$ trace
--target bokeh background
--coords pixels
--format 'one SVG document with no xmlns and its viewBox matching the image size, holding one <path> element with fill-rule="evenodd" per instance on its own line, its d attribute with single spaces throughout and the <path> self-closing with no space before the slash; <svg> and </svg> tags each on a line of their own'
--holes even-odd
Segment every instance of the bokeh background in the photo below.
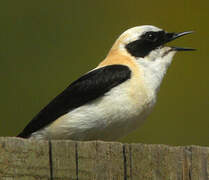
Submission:
<svg viewBox="0 0 209 180">
<path fill-rule="evenodd" d="M 118 0 L 110 1 L 95 1 L 65 0 L 61 1 L 51 0 L 44 0 L 29 1 L 25 0 L 11 1 L 2 0 L 0 7 L 0 80 L 1 84 L 0 99 L 0 136 L 16 136 L 36 114 L 44 106 L 74 80 L 97 65 L 106 55 L 114 41 L 124 30 L 137 25 L 151 24 L 168 30 L 177 32 L 195 29 L 195 33 L 176 40 L 173 44 L 180 46 L 198 48 L 196 52 L 182 52 L 177 54 L 164 80 L 159 93 L 158 100 L 153 112 L 147 119 L 143 126 L 120 141 L 125 142 L 159 143 L 175 145 L 188 145 L 192 144 L 209 145 L 209 58 L 208 54 L 209 40 L 209 0 L 198 1 L 194 0 L 156 1 L 141 1 L 137 0 L 125 1 Z"/>
</svg>

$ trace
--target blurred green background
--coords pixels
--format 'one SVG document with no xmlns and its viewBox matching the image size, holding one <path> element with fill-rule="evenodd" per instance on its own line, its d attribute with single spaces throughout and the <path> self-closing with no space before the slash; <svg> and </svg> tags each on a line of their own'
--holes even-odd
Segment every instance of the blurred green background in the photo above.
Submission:
<svg viewBox="0 0 209 180">
<path fill-rule="evenodd" d="M 151 24 L 163 28 L 168 31 L 177 32 L 189 30 L 195 30 L 194 34 L 182 38 L 172 43 L 180 46 L 198 48 L 196 52 L 183 52 L 177 54 L 164 80 L 160 90 L 157 103 L 152 113 L 141 128 L 120 140 L 125 142 L 159 143 L 177 145 L 187 145 L 192 144 L 209 145 L 209 58 L 208 54 L 209 36 L 209 0 L 198 1 L 194 0 L 156 1 L 141 1 L 137 0 L 125 1 L 118 0 L 110 1 L 94 1 L 68 0 L 58 1 L 54 0 L 36 1 L 16 0 L 10 1 L 2 0 L 0 7 L 0 66 L 1 70 L 0 80 L 1 84 L 0 103 L 0 136 L 16 136 L 40 110 L 44 106 L 74 80 L 97 65 L 106 55 L 114 41 L 124 30 L 137 25 Z"/>
</svg>

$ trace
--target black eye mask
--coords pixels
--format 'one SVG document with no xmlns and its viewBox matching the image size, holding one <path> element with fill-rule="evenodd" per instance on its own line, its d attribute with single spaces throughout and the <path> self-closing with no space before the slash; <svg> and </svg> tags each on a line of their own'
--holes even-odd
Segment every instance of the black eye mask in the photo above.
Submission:
<svg viewBox="0 0 209 180">
<path fill-rule="evenodd" d="M 162 45 L 163 42 L 165 42 L 166 36 L 165 38 L 166 34 L 164 31 L 152 32 L 154 31 L 151 31 L 147 32 L 141 36 L 140 36 L 138 40 L 132 42 L 126 45 L 126 48 L 131 55 L 137 57 L 144 57 L 148 55 L 151 51 L 155 49 L 159 46 Z"/>
<path fill-rule="evenodd" d="M 147 32 L 141 36 L 140 35 L 139 39 L 130 43 L 125 46 L 127 50 L 132 56 L 137 57 L 142 57 L 142 58 L 146 56 L 153 50 L 166 43 L 185 35 L 193 33 L 190 31 L 179 33 L 168 33 L 164 31 L 156 31 L 158 32 L 152 31 L 148 31 L 150 32 Z M 176 47 L 172 47 L 172 50 L 179 51 L 189 51 L 194 50 L 196 49 L 186 48 Z"/>
</svg>

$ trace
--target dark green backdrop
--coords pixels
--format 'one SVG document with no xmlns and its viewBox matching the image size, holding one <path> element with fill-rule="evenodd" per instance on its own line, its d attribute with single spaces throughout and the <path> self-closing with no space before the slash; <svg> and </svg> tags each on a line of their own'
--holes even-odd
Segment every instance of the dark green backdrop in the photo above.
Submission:
<svg viewBox="0 0 209 180">
<path fill-rule="evenodd" d="M 0 103 L 0 136 L 14 136 L 23 129 L 26 124 L 30 121 L 35 114 L 70 83 L 84 73 L 95 67 L 104 58 L 115 39 L 125 30 L 136 25 L 152 24 L 170 31 L 176 31 L 195 30 L 195 34 L 186 37 L 175 41 L 172 44 L 189 47 L 193 47 L 199 50 L 195 52 L 186 52 L 177 54 L 162 84 L 155 109 L 141 128 L 121 140 L 127 142 L 160 143 L 180 145 L 190 144 L 209 145 L 209 60 L 208 56 L 209 36 L 209 25 L 208 21 L 209 15 L 209 0 L 204 0 L 198 1 L 194 0 L 156 1 L 141 1 L 137 0 L 123 1 L 119 0 L 109 1 L 97 1 L 65 0 L 61 1 L 53 0 L 37 1 L 16 0 L 8 1 L 2 0 L 0 4 L 0 66 L 1 70 L 0 79 L 1 84 Z"/>
</svg>

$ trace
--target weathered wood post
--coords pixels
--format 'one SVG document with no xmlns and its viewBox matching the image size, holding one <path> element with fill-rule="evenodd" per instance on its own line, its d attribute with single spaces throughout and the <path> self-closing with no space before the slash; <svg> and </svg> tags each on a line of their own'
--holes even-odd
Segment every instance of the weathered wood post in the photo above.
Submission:
<svg viewBox="0 0 209 180">
<path fill-rule="evenodd" d="M 166 180 L 209 180 L 209 147 L 192 146 L 178 147 L 163 145 L 129 144 L 123 144 L 116 142 L 110 142 L 92 141 L 88 142 L 66 141 L 34 141 L 8 137 L 0 137 L 0 180 L 11 180 L 15 179 L 22 180 L 44 180 L 48 179 L 53 180 L 68 180 L 72 179 L 79 180 L 113 180 Z"/>
</svg>

